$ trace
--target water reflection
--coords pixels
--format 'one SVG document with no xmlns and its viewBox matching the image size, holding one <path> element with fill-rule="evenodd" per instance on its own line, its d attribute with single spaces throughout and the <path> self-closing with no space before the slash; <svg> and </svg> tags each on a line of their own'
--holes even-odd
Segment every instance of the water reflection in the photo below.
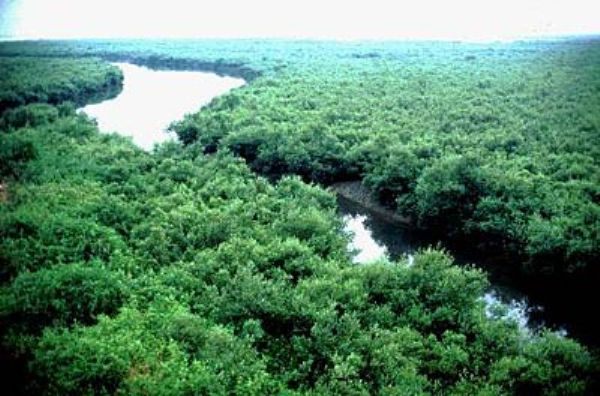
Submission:
<svg viewBox="0 0 600 396">
<path fill-rule="evenodd" d="M 218 76 L 212 73 L 180 71 L 157 71 L 126 63 L 118 63 L 125 76 L 123 92 L 115 98 L 80 109 L 97 120 L 100 130 L 106 132 L 115 132 L 132 137 L 133 141 L 141 147 L 148 150 L 155 145 L 172 137 L 164 131 L 172 121 L 180 119 L 187 113 L 196 111 L 215 97 L 244 84 L 243 80 L 235 78 Z M 344 218 L 346 231 L 354 234 L 348 249 L 355 252 L 354 263 L 366 263 L 381 259 L 397 259 L 406 255 L 408 264 L 412 264 L 414 251 L 426 244 L 409 229 L 401 226 L 380 215 L 371 213 L 363 207 L 340 197 L 339 202 L 340 211 Z M 491 277 L 492 287 L 481 297 L 486 306 L 486 314 L 491 317 L 503 317 L 515 320 L 521 328 L 527 331 L 535 331 L 544 324 L 544 310 L 542 306 L 531 303 L 525 295 L 511 288 L 509 283 Z"/>
<path fill-rule="evenodd" d="M 351 233 L 352 238 L 347 248 L 354 253 L 353 260 L 356 263 L 365 263 L 375 261 L 384 258 L 389 258 L 388 251 L 386 247 L 377 243 L 374 239 L 370 230 L 365 226 L 366 216 L 362 215 L 352 215 L 348 214 L 343 217 L 345 227 L 345 231 Z"/>
<path fill-rule="evenodd" d="M 342 197 L 338 197 L 339 210 L 343 217 L 345 225 L 345 231 L 353 235 L 348 248 L 355 253 L 352 260 L 356 263 L 364 264 L 382 259 L 396 259 L 406 256 L 409 265 L 412 265 L 414 252 L 420 248 L 426 246 L 425 242 L 408 229 L 388 220 L 384 217 L 370 212 L 363 207 L 352 202 Z M 481 298 L 485 305 L 485 312 L 488 317 L 504 318 L 515 321 L 524 332 L 535 332 L 545 325 L 544 316 L 544 308 L 540 305 L 531 303 L 526 295 L 520 293 L 506 284 L 497 284 L 495 278 L 491 276 L 492 285 Z M 560 327 L 557 333 L 566 335 L 566 330 Z"/>
<path fill-rule="evenodd" d="M 244 84 L 244 80 L 237 78 L 219 76 L 213 73 L 189 71 L 158 71 L 127 63 L 114 63 L 123 70 L 124 78 L 123 90 L 116 98 L 83 107 L 81 111 L 96 119 L 100 130 L 104 132 L 117 132 L 123 135 L 132 137 L 134 143 L 146 150 L 150 150 L 155 143 L 160 143 L 173 137 L 165 131 L 171 122 L 181 119 L 187 113 L 195 112 L 214 98 Z"/>
<path fill-rule="evenodd" d="M 360 205 L 354 203 L 342 197 L 338 197 L 338 206 L 345 223 L 345 230 L 353 234 L 352 240 L 349 246 L 349 250 L 354 250 L 358 253 L 354 258 L 354 262 L 359 263 L 364 263 L 386 257 L 390 259 L 397 259 L 406 255 L 411 256 L 419 246 L 419 239 L 408 228 L 399 226 L 394 222 L 382 216 L 370 212 L 366 210 Z"/>
</svg>

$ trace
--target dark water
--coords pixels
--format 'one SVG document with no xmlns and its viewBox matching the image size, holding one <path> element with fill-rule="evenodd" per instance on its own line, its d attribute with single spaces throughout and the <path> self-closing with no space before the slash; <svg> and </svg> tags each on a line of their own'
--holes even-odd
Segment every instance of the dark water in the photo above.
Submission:
<svg viewBox="0 0 600 396">
<path fill-rule="evenodd" d="M 348 248 L 357 252 L 353 260 L 357 263 L 366 263 L 380 259 L 395 259 L 407 257 L 410 263 L 413 255 L 418 249 L 431 246 L 431 242 L 425 242 L 422 237 L 409 229 L 387 219 L 383 216 L 372 212 L 362 206 L 342 197 L 338 197 L 339 210 L 345 222 L 346 230 L 352 232 L 353 238 Z M 544 326 L 563 335 L 569 334 L 568 326 L 552 318 L 548 318 L 545 306 L 514 286 L 507 275 L 498 270 L 492 270 L 483 266 L 488 273 L 491 286 L 481 298 L 485 302 L 487 315 L 505 317 L 516 321 L 522 330 L 528 332 L 535 332 Z M 469 260 L 468 255 L 462 255 L 451 252 L 459 264 L 479 263 Z"/>
</svg>

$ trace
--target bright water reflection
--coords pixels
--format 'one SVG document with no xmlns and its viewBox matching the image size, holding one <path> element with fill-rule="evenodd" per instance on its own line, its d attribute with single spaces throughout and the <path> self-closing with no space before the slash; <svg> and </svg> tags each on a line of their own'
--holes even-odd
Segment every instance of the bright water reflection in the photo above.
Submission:
<svg viewBox="0 0 600 396">
<path fill-rule="evenodd" d="M 412 235 L 409 230 L 371 213 L 357 205 L 340 197 L 339 206 L 345 225 L 345 231 L 353 235 L 347 249 L 354 252 L 353 261 L 358 264 L 365 264 L 382 259 L 396 259 L 406 255 L 408 264 L 412 265 L 415 251 L 419 246 L 419 240 Z M 541 305 L 531 304 L 526 296 L 504 285 L 493 284 L 480 299 L 485 303 L 485 312 L 488 317 L 499 317 L 514 320 L 521 329 L 526 332 L 534 331 L 540 328 L 545 322 L 541 318 L 545 310 Z M 565 330 L 561 328 L 558 333 L 566 334 Z"/>
<path fill-rule="evenodd" d="M 100 130 L 108 133 L 113 132 L 132 137 L 134 143 L 146 150 L 152 149 L 153 145 L 173 138 L 166 130 L 171 122 L 181 119 L 187 113 L 195 112 L 214 98 L 225 93 L 234 88 L 244 85 L 245 81 L 238 78 L 219 76 L 213 73 L 190 71 L 174 71 L 154 70 L 127 63 L 114 63 L 123 70 L 124 80 L 123 90 L 116 98 L 83 107 L 81 111 L 96 119 Z"/>
<path fill-rule="evenodd" d="M 355 253 L 352 260 L 356 263 L 363 263 L 372 262 L 384 258 L 388 258 L 388 251 L 386 247 L 376 242 L 373 237 L 371 231 L 365 225 L 366 216 L 362 215 L 353 215 L 347 214 L 343 216 L 345 226 L 344 231 L 351 233 L 352 238 L 348 246 L 349 250 Z"/>
</svg>

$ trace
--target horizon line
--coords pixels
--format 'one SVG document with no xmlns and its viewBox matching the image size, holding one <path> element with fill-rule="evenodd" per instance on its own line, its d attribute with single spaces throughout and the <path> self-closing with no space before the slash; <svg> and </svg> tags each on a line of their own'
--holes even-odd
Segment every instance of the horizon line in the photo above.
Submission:
<svg viewBox="0 0 600 396">
<path fill-rule="evenodd" d="M 96 40 L 98 41 L 125 40 L 221 40 L 242 41 L 246 40 L 281 41 L 312 41 L 353 42 L 453 42 L 476 43 L 500 43 L 524 41 L 540 41 L 562 39 L 591 38 L 600 37 L 600 31 L 596 32 L 586 32 L 564 33 L 542 34 L 516 35 L 512 37 L 498 37 L 480 38 L 458 37 L 360 37 L 346 38 L 338 37 L 292 36 L 196 36 L 116 36 L 97 36 L 63 37 L 21 36 L 0 35 L 0 42 L 50 41 L 75 41 Z"/>
</svg>

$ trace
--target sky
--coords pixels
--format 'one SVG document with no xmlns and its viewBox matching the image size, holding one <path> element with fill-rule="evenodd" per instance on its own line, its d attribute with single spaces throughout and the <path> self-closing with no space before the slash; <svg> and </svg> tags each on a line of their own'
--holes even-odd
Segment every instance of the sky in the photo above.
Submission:
<svg viewBox="0 0 600 396">
<path fill-rule="evenodd" d="M 222 37 L 227 38 L 260 37 L 348 39 L 439 39 L 485 41 L 490 40 L 507 40 L 526 37 L 600 33 L 600 0 L 353 0 L 167 0 L 0 0 L 0 38 L 75 38 L 156 37 Z"/>
</svg>

